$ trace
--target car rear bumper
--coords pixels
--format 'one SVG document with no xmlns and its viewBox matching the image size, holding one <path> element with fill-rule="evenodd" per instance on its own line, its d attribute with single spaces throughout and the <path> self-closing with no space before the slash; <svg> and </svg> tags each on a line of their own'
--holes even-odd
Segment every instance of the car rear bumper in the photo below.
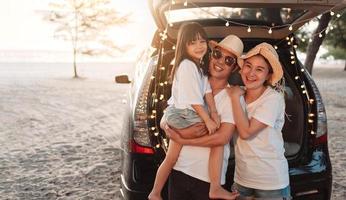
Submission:
<svg viewBox="0 0 346 200">
<path fill-rule="evenodd" d="M 123 199 L 128 200 L 143 200 L 147 199 L 147 192 L 143 191 L 130 189 L 126 184 L 126 183 L 125 179 L 123 175 L 121 175 L 121 187 L 120 191 L 123 198 Z"/>
<path fill-rule="evenodd" d="M 293 199 L 298 200 L 328 200 L 331 198 L 332 182 L 332 177 L 331 172 L 325 172 L 323 173 L 293 176 L 290 177 L 290 182 L 291 192 Z"/>
</svg>

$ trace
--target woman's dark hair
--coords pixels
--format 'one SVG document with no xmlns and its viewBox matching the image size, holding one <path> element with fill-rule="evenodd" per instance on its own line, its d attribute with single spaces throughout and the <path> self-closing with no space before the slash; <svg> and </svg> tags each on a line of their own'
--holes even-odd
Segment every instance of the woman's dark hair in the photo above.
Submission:
<svg viewBox="0 0 346 200">
<path fill-rule="evenodd" d="M 208 38 L 206 33 L 202 26 L 198 23 L 194 22 L 189 22 L 191 23 L 186 23 L 181 26 L 178 32 L 175 54 L 175 60 L 174 65 L 171 72 L 170 79 L 172 81 L 179 65 L 184 59 L 188 59 L 196 64 L 197 67 L 201 74 L 207 75 L 209 60 L 209 47 L 207 51 L 207 52 L 203 57 L 201 61 L 201 63 L 196 63 L 187 53 L 187 51 L 186 46 L 194 41 L 200 38 L 202 38 L 206 40 L 208 45 Z"/>
</svg>

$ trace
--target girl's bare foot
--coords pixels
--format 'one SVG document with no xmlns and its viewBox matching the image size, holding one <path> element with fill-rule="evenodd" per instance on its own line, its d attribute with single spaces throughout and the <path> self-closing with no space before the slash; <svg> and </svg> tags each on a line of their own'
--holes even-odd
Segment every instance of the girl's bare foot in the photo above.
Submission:
<svg viewBox="0 0 346 200">
<path fill-rule="evenodd" d="M 151 192 L 148 196 L 148 200 L 162 200 L 162 196 L 161 198 L 160 194 L 158 194 Z"/>
<path fill-rule="evenodd" d="M 211 186 L 210 189 L 209 194 L 209 198 L 214 199 L 220 199 L 231 200 L 235 200 L 239 195 L 240 194 L 236 192 L 232 192 L 232 193 L 226 190 L 220 186 Z"/>
</svg>

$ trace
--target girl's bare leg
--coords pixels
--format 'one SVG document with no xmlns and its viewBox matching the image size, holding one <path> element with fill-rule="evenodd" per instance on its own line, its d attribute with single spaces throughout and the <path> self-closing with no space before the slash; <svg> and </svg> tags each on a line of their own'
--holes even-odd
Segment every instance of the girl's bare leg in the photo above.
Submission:
<svg viewBox="0 0 346 200">
<path fill-rule="evenodd" d="M 232 193 L 226 190 L 222 187 L 220 183 L 221 179 L 221 173 L 223 161 L 224 146 L 218 146 L 216 147 L 212 147 L 210 153 L 209 162 L 209 166 L 210 186 L 209 197 L 212 199 L 222 199 L 231 200 L 235 199 L 239 195 L 236 193 Z"/>
<path fill-rule="evenodd" d="M 170 140 L 170 141 L 167 153 L 165 158 L 158 169 L 155 180 L 153 188 L 151 192 L 148 197 L 149 200 L 162 200 L 161 193 L 163 187 L 167 180 L 169 175 L 177 160 L 182 147 L 183 146 L 177 143 L 172 140 Z"/>
</svg>

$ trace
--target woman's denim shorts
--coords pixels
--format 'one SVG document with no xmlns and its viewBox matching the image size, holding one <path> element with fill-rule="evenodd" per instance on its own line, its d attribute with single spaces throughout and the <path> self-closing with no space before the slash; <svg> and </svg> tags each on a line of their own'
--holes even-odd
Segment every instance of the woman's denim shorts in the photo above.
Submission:
<svg viewBox="0 0 346 200">
<path fill-rule="evenodd" d="M 291 198 L 290 191 L 290 187 L 289 185 L 286 187 L 282 189 L 274 190 L 264 190 L 249 188 L 236 183 L 234 183 L 232 187 L 232 190 L 235 190 L 239 192 L 241 198 L 242 197 L 252 197 L 256 199 L 264 199 L 262 200 L 269 199 L 279 199 L 290 200 Z"/>
</svg>

